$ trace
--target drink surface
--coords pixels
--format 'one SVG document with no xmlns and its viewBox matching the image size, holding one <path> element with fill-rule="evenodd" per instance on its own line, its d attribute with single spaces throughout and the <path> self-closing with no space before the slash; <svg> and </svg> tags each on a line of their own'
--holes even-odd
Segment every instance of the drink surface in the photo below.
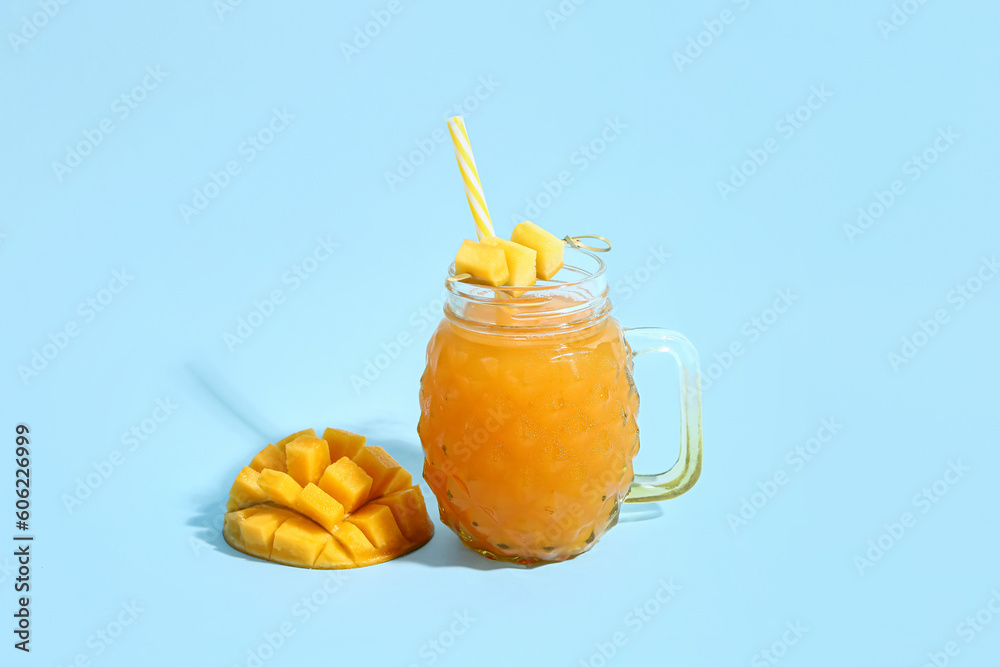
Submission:
<svg viewBox="0 0 1000 667">
<path fill-rule="evenodd" d="M 638 450 L 638 396 L 633 382 L 631 354 L 619 323 L 611 317 L 595 319 L 585 330 L 537 337 L 500 332 L 473 332 L 444 318 L 429 342 L 420 393 L 421 415 L 418 430 L 425 452 L 424 476 L 438 499 L 442 521 L 456 532 L 466 546 L 490 558 L 526 563 L 565 560 L 589 549 L 617 520 L 619 508 L 633 478 L 632 461 Z"/>
</svg>

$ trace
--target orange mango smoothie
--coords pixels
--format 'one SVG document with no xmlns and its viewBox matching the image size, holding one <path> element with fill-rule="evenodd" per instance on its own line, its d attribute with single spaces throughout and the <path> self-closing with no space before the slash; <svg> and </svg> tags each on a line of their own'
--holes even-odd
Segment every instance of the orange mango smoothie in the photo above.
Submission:
<svg viewBox="0 0 1000 667">
<path fill-rule="evenodd" d="M 588 550 L 615 522 L 633 477 L 632 461 L 639 447 L 636 419 L 639 401 L 632 376 L 631 352 L 618 322 L 603 311 L 573 315 L 575 326 L 563 326 L 566 316 L 534 318 L 530 329 L 519 329 L 516 319 L 531 306 L 517 305 L 474 314 L 475 327 L 450 313 L 440 324 L 427 347 L 427 365 L 420 387 L 421 418 L 417 428 L 425 451 L 424 477 L 437 497 L 442 521 L 460 537 L 465 546 L 493 559 L 525 563 L 565 560 Z M 557 310 L 550 299 L 544 308 Z"/>
</svg>

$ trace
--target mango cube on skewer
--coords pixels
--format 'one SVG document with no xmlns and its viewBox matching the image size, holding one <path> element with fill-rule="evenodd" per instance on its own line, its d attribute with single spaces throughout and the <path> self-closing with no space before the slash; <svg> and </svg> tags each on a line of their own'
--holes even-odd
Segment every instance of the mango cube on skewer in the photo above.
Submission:
<svg viewBox="0 0 1000 667">
<path fill-rule="evenodd" d="M 491 237 L 483 240 L 484 244 L 495 246 L 503 250 L 506 259 L 509 276 L 505 284 L 509 286 L 528 287 L 533 286 L 536 282 L 536 264 L 537 252 L 532 249 L 518 243 L 497 237 Z M 514 291 L 513 296 L 520 296 L 523 292 Z"/>
<path fill-rule="evenodd" d="M 511 241 L 535 250 L 537 254 L 536 263 L 537 278 L 545 280 L 551 279 L 562 267 L 565 242 L 539 226 L 529 221 L 525 221 L 515 226 L 511 237 Z"/>
<path fill-rule="evenodd" d="M 467 273 L 491 286 L 502 286 L 507 282 L 509 275 L 506 256 L 503 250 L 498 247 L 465 239 L 455 258 L 455 268 L 456 274 Z"/>
</svg>

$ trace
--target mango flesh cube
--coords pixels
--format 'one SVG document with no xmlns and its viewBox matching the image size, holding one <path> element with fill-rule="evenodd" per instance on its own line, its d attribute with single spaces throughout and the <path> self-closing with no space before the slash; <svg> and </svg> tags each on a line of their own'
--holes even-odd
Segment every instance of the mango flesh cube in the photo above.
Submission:
<svg viewBox="0 0 1000 667">
<path fill-rule="evenodd" d="M 397 524 L 405 538 L 410 542 L 421 543 L 430 539 L 434 532 L 434 528 L 427 513 L 426 506 L 419 486 L 414 486 L 408 489 L 388 495 L 371 502 L 382 505 L 390 509 Z"/>
<path fill-rule="evenodd" d="M 313 483 L 309 483 L 295 500 L 295 509 L 330 531 L 334 530 L 345 518 L 345 510 L 343 505 L 326 493 Z"/>
<path fill-rule="evenodd" d="M 365 448 L 354 458 L 354 462 L 364 470 L 373 480 L 370 497 L 375 498 L 382 496 L 396 470 L 402 467 L 382 448 L 377 446 L 370 446 Z"/>
<path fill-rule="evenodd" d="M 405 546 L 407 541 L 401 532 L 390 509 L 384 505 L 372 504 L 366 506 L 349 517 L 348 521 L 357 526 L 376 549 L 390 551 Z"/>
<path fill-rule="evenodd" d="M 483 243 L 499 247 L 505 254 L 509 275 L 508 279 L 504 284 L 508 286 L 518 286 L 529 287 L 536 284 L 536 261 L 537 255 L 536 251 L 518 243 L 497 237 L 484 238 Z M 519 293 L 515 291 L 513 296 L 520 296 L 523 292 Z"/>
<path fill-rule="evenodd" d="M 301 436 L 286 445 L 287 473 L 301 486 L 317 482 L 331 462 L 329 448 L 325 440 L 311 436 Z"/>
<path fill-rule="evenodd" d="M 230 512 L 227 515 L 223 530 L 225 539 L 231 542 L 235 540 L 242 543 L 242 539 L 240 535 L 240 529 L 241 525 L 245 519 L 263 510 L 260 506 L 255 506 L 236 511 Z"/>
<path fill-rule="evenodd" d="M 305 517 L 293 516 L 286 521 L 275 531 L 270 559 L 290 565 L 311 567 L 315 562 L 326 545 L 332 538 L 328 532 Z"/>
<path fill-rule="evenodd" d="M 506 256 L 500 248 L 468 240 L 464 240 L 455 258 L 455 268 L 456 274 L 467 273 L 489 285 L 496 286 L 503 286 L 509 278 Z"/>
<path fill-rule="evenodd" d="M 265 469 L 272 469 L 281 472 L 287 472 L 285 454 L 281 451 L 273 444 L 269 444 L 254 457 L 249 466 L 256 471 L 260 472 Z"/>
<path fill-rule="evenodd" d="M 302 493 L 302 487 L 288 474 L 266 469 L 258 476 L 258 486 L 275 502 L 286 507 L 294 508 L 296 498 Z"/>
<path fill-rule="evenodd" d="M 384 496 L 408 488 L 413 485 L 411 474 L 401 467 L 391 472 L 384 489 L 381 495 Z"/>
<path fill-rule="evenodd" d="M 266 508 L 242 520 L 239 524 L 240 534 L 247 553 L 265 559 L 270 558 L 275 532 L 286 520 L 295 516 L 292 512 L 279 508 Z"/>
<path fill-rule="evenodd" d="M 344 456 L 328 467 L 318 483 L 319 488 L 342 504 L 347 513 L 353 512 L 360 507 L 367 501 L 372 485 L 372 478 L 352 460 Z"/>
<path fill-rule="evenodd" d="M 258 486 L 259 473 L 250 467 L 244 467 L 237 476 L 230 490 L 230 497 L 227 507 L 228 511 L 238 510 L 266 501 L 269 496 Z"/>
<path fill-rule="evenodd" d="M 532 222 L 526 221 L 515 226 L 510 240 L 536 251 L 536 271 L 538 279 L 549 280 L 562 268 L 565 242 Z"/>
<path fill-rule="evenodd" d="M 350 568 L 355 566 L 354 561 L 342 545 L 335 540 L 331 539 L 325 546 L 320 555 L 314 563 L 314 567 L 325 569 L 335 569 Z"/>
<path fill-rule="evenodd" d="M 361 530 L 355 524 L 348 522 L 344 522 L 331 534 L 350 555 L 355 562 L 363 561 L 369 559 L 378 555 L 374 547 Z"/>
<path fill-rule="evenodd" d="M 357 434 L 341 429 L 328 428 L 324 431 L 323 438 L 327 443 L 329 448 L 331 462 L 336 461 L 343 457 L 353 458 L 366 445 L 366 437 L 362 435 Z"/>
<path fill-rule="evenodd" d="M 285 453 L 287 444 L 302 436 L 306 436 L 317 437 L 314 429 L 310 428 L 290 435 L 275 443 L 275 447 L 283 454 Z"/>
</svg>

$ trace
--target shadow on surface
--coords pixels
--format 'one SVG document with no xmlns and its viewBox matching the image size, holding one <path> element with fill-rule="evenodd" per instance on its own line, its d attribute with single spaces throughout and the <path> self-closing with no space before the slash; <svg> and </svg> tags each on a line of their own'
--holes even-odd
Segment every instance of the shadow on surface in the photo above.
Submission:
<svg viewBox="0 0 1000 667">
<path fill-rule="evenodd" d="M 643 504 L 623 504 L 619 514 L 619 523 L 639 522 L 654 519 L 665 514 L 659 504 L 649 503 Z"/>
<path fill-rule="evenodd" d="M 205 543 L 206 547 L 228 556 L 256 562 L 260 561 L 234 549 L 225 542 L 222 530 L 226 505 L 226 501 L 222 499 L 215 499 L 202 502 L 197 508 L 196 513 L 188 520 L 187 525 L 197 529 L 192 537 Z M 200 553 L 201 546 L 195 550 Z"/>
<path fill-rule="evenodd" d="M 185 367 L 197 384 L 201 386 L 209 396 L 225 409 L 242 424 L 259 435 L 261 441 L 268 442 L 272 433 L 276 432 L 274 426 L 262 419 L 260 410 L 255 409 L 230 386 L 225 383 L 214 370 L 206 368 L 198 364 L 188 363 Z"/>
<path fill-rule="evenodd" d="M 514 569 L 526 570 L 534 568 L 515 564 L 490 560 L 464 547 L 458 538 L 450 529 L 439 522 L 435 522 L 435 535 L 429 543 L 420 549 L 404 557 L 405 560 L 430 567 L 463 567 L 483 571 Z"/>
</svg>

